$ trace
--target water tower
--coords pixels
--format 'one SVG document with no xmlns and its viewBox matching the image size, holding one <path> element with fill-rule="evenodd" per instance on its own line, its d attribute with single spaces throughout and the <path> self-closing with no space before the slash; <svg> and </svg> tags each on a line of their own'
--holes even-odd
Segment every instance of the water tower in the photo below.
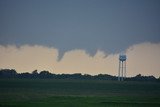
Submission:
<svg viewBox="0 0 160 107">
<path fill-rule="evenodd" d="M 119 57 L 119 64 L 118 77 L 118 81 L 123 81 L 126 76 L 126 60 L 127 58 L 125 54 L 120 54 Z"/>
</svg>

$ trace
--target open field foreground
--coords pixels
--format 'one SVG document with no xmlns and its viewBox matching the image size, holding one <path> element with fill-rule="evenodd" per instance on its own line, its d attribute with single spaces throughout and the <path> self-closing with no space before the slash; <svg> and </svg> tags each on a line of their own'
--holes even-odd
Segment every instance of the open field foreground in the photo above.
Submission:
<svg viewBox="0 0 160 107">
<path fill-rule="evenodd" d="M 127 82 L 110 81 L 88 80 L 65 80 L 43 79 L 0 79 L 0 106 L 3 107 L 36 107 L 34 106 L 41 107 L 160 107 L 160 83 L 156 82 L 131 82 L 125 81 Z"/>
</svg>

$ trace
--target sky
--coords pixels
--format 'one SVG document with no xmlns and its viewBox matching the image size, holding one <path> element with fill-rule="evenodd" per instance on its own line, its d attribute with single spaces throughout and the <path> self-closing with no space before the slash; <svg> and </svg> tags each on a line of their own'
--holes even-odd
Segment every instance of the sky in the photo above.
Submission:
<svg viewBox="0 0 160 107">
<path fill-rule="evenodd" d="M 127 56 L 127 76 L 133 76 L 137 74 L 160 76 L 160 35 L 160 0 L 0 0 L 0 68 L 13 68 L 20 72 L 30 72 L 36 69 L 41 70 L 48 70 L 54 73 L 75 73 L 79 72 L 85 74 L 91 74 L 93 75 L 101 73 L 106 74 L 117 75 L 118 69 L 118 55 L 123 52 L 125 52 Z"/>
</svg>

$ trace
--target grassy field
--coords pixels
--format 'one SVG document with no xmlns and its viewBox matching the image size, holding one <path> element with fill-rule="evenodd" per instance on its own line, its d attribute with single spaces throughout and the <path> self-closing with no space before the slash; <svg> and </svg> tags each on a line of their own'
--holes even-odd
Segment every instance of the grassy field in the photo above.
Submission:
<svg viewBox="0 0 160 107">
<path fill-rule="evenodd" d="M 0 79 L 0 106 L 5 107 L 36 107 L 34 106 L 43 107 L 160 107 L 160 83 L 152 82 L 127 82 L 109 81 L 87 80 L 65 80 L 43 79 Z"/>
</svg>

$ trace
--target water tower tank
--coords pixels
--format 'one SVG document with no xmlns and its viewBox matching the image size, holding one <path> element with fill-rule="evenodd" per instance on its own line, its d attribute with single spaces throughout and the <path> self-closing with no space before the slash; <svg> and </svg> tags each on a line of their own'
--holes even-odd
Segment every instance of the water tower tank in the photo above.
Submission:
<svg viewBox="0 0 160 107">
<path fill-rule="evenodd" d="M 126 61 L 127 58 L 126 55 L 119 55 L 119 60 L 122 61 Z"/>
</svg>

